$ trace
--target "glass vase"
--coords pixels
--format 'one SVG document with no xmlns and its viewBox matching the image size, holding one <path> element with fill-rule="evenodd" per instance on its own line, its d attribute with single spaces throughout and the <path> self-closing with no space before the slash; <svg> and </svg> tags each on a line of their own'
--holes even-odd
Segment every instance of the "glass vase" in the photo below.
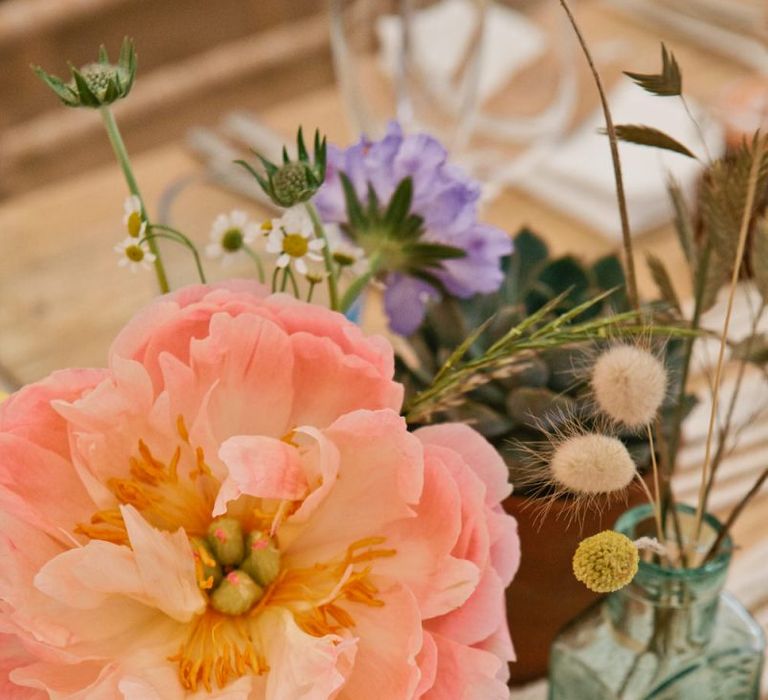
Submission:
<svg viewBox="0 0 768 700">
<path fill-rule="evenodd" d="M 756 700 L 759 696 L 759 685 L 765 649 L 765 639 L 760 627 L 737 600 L 722 590 L 730 562 L 732 542 L 726 537 L 720 554 L 699 568 L 675 569 L 641 560 L 637 575 L 630 585 L 606 598 L 567 626 L 554 641 L 550 659 L 550 700 Z M 643 504 L 628 511 L 618 519 L 615 529 L 633 539 L 650 533 L 651 507 Z M 702 550 L 713 542 L 722 525 L 714 517 L 706 515 L 702 529 Z M 677 506 L 683 542 L 694 527 L 694 510 L 686 506 Z"/>
</svg>

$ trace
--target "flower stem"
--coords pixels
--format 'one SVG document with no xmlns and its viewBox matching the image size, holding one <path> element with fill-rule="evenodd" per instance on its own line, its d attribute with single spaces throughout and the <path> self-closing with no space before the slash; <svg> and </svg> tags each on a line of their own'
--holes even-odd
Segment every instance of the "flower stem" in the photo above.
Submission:
<svg viewBox="0 0 768 700">
<path fill-rule="evenodd" d="M 323 225 L 316 208 L 312 202 L 305 202 L 305 207 L 312 221 L 315 234 L 318 238 L 324 241 L 323 252 L 324 263 L 326 268 L 327 275 L 330 308 L 333 310 L 340 310 L 337 281 L 337 275 L 327 237 Z"/>
<path fill-rule="evenodd" d="M 149 231 L 159 230 L 165 232 L 165 235 L 152 233 L 147 239 L 149 243 L 154 237 L 165 237 L 180 243 L 189 249 L 193 256 L 194 260 L 200 280 L 204 285 L 207 282 L 198 251 L 196 247 L 188 237 L 179 231 L 168 226 L 160 224 L 152 224 Z"/>
<path fill-rule="evenodd" d="M 265 283 L 265 273 L 263 264 L 259 255 L 247 245 L 243 244 L 242 248 L 244 251 L 256 264 L 259 281 L 261 284 Z"/>
<path fill-rule="evenodd" d="M 620 161 L 618 150 L 618 142 L 612 118 L 607 99 L 600 76 L 596 68 L 590 51 L 570 8 L 567 0 L 558 0 L 566 13 L 587 61 L 599 94 L 609 139 L 622 231 L 622 240 L 625 255 L 628 297 L 634 309 L 639 310 L 640 306 L 636 278 L 636 272 L 633 249 Z"/>
<path fill-rule="evenodd" d="M 342 313 L 346 313 L 352 306 L 358 298 L 363 289 L 378 272 L 380 265 L 380 257 L 378 253 L 373 253 L 370 258 L 368 270 L 353 281 L 345 292 L 341 300 L 339 309 Z"/>
<path fill-rule="evenodd" d="M 143 218 L 148 221 L 145 205 L 133 173 L 125 146 L 119 130 L 111 111 L 108 106 L 102 106 L 99 110 L 115 155 L 123 173 L 129 191 L 138 198 L 141 204 Z M 152 237 L 148 237 L 147 241 L 150 249 L 155 257 L 154 265 L 159 287 L 162 294 L 170 291 L 168 280 L 156 242 Z"/>
</svg>

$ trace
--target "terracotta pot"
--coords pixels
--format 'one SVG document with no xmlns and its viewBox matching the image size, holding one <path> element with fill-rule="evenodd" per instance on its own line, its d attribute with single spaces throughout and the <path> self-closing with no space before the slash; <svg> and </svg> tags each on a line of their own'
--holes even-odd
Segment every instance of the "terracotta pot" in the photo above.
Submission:
<svg viewBox="0 0 768 700">
<path fill-rule="evenodd" d="M 583 538 L 612 527 L 620 515 L 630 507 L 646 501 L 639 486 L 629 491 L 627 500 L 617 500 L 600 512 L 591 511 L 586 513 L 582 523 L 568 523 L 567 513 L 563 513 L 567 502 L 555 502 L 545 518 L 537 518 L 537 512 L 527 497 L 511 495 L 504 503 L 505 510 L 516 517 L 522 546 L 521 564 L 513 582 L 506 592 L 508 620 L 518 660 L 510 665 L 510 685 L 519 685 L 546 676 L 551 643 L 562 627 L 599 598 L 574 578 L 571 567 L 572 556 L 578 544 Z"/>
</svg>

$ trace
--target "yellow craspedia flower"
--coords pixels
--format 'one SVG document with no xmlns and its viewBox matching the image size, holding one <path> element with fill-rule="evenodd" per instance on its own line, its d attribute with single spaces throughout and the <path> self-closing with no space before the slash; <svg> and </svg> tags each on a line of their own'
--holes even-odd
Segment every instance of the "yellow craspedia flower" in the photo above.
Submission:
<svg viewBox="0 0 768 700">
<path fill-rule="evenodd" d="M 572 564 L 575 577 L 591 590 L 600 593 L 612 592 L 622 588 L 632 581 L 638 569 L 639 555 L 637 547 L 627 536 L 614 531 L 606 530 L 583 540 L 579 545 L 574 555 Z"/>
</svg>

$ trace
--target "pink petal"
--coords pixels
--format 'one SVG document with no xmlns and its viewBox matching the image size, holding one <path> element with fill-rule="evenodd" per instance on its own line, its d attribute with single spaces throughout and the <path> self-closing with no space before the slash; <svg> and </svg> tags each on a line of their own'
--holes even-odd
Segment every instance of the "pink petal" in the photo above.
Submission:
<svg viewBox="0 0 768 700">
<path fill-rule="evenodd" d="M 296 393 L 291 421 L 295 425 L 310 425 L 325 427 L 341 416 L 353 410 L 364 409 L 375 410 L 385 408 L 399 411 L 402 399 L 402 387 L 390 381 L 389 376 L 383 377 L 379 369 L 357 354 L 345 354 L 336 342 L 326 337 L 313 335 L 306 332 L 297 332 L 290 337 L 295 361 L 293 380 Z"/>
<path fill-rule="evenodd" d="M 461 496 L 454 480 L 437 457 L 428 450 L 425 455 L 424 486 L 421 499 L 415 509 L 418 517 L 401 520 L 387 528 L 382 534 L 387 538 L 386 546 L 397 549 L 397 556 L 377 562 L 376 571 L 378 575 L 389 575 L 407 585 L 417 598 L 425 619 L 448 613 L 463 604 L 476 588 L 479 578 L 479 568 L 472 562 L 450 556 L 459 536 L 461 525 Z"/>
<path fill-rule="evenodd" d="M 228 474 L 221 487 L 214 506 L 213 515 L 217 516 L 226 512 L 227 503 L 244 494 L 257 497 L 272 499 L 299 500 L 306 494 L 308 487 L 297 449 L 283 441 L 272 438 L 257 436 L 236 436 L 223 443 L 219 451 L 219 457 L 227 468 Z"/>
<path fill-rule="evenodd" d="M 0 697 L 4 700 L 44 700 L 48 696 L 40 690 L 20 686 L 10 680 L 9 675 L 14 669 L 27 665 L 34 661 L 34 657 L 28 652 L 15 635 L 0 634 Z"/>
<path fill-rule="evenodd" d="M 344 684 L 355 662 L 356 648 L 355 640 L 332 635 L 317 637 L 312 636 L 299 629 L 289 611 L 276 611 L 269 614 L 271 618 L 260 622 L 262 637 L 268 639 L 268 655 L 270 667 L 264 700 L 326 700 L 333 697 Z"/>
<path fill-rule="evenodd" d="M 498 657 L 486 651 L 466 646 L 437 635 L 433 635 L 438 651 L 438 664 L 435 685 L 423 696 L 423 700 L 455 700 L 459 697 L 463 700 L 509 700 L 509 689 L 504 682 L 499 679 L 497 675 L 502 664 Z"/>
<path fill-rule="evenodd" d="M 338 476 L 326 498 L 307 521 L 301 534 L 286 553 L 287 560 L 297 566 L 309 565 L 338 556 L 354 541 L 379 534 L 389 523 L 415 515 L 410 505 L 417 503 L 421 492 L 423 480 L 422 450 L 418 441 L 407 431 L 403 419 L 392 411 L 356 411 L 341 418 L 325 431 L 325 436 L 338 450 L 340 462 Z"/>
<path fill-rule="evenodd" d="M 494 448 L 478 433 L 467 425 L 456 423 L 423 427 L 415 432 L 424 445 L 433 444 L 454 450 L 475 472 L 486 486 L 486 501 L 490 506 L 500 502 L 512 492 L 506 465 Z"/>
<path fill-rule="evenodd" d="M 423 645 L 423 633 L 417 602 L 411 593 L 405 587 L 395 586 L 386 589 L 380 586 L 380 592 L 376 595 L 385 602 L 382 608 L 350 603 L 344 606 L 355 621 L 354 633 L 358 638 L 357 653 L 353 670 L 339 697 L 345 700 L 389 700 L 413 698 L 422 676 L 417 659 Z"/>
</svg>

